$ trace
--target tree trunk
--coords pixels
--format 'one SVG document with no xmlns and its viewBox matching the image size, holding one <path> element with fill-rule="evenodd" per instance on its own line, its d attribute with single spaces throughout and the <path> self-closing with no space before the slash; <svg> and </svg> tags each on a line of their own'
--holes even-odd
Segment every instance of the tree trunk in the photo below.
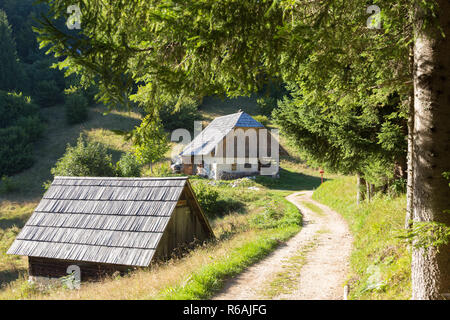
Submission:
<svg viewBox="0 0 450 320">
<path fill-rule="evenodd" d="M 364 184 L 365 184 L 365 180 L 361 177 L 360 173 L 357 173 L 357 193 L 356 197 L 357 205 L 361 205 L 360 204 L 364 199 L 364 193 L 362 189 Z"/>
<path fill-rule="evenodd" d="M 367 202 L 369 202 L 370 204 L 371 198 L 371 190 L 370 183 L 366 181 L 366 196 Z"/>
<path fill-rule="evenodd" d="M 423 22 L 427 18 L 421 9 L 416 10 L 414 56 L 414 84 L 415 98 L 413 155 L 412 162 L 414 181 L 413 206 L 413 223 L 420 221 L 433 221 L 440 222 L 450 226 L 450 214 L 443 211 L 450 209 L 450 191 L 447 180 L 443 178 L 442 173 L 450 170 L 450 91 L 450 2 L 446 0 L 437 0 L 438 8 L 438 24 L 446 35 L 446 39 L 442 37 L 439 29 L 433 22 L 428 20 L 427 28 L 423 28 Z M 450 293 L 450 245 L 445 245 L 438 249 L 432 248 L 426 250 L 413 248 L 412 259 L 412 299 L 443 299 L 442 294 Z"/>
<path fill-rule="evenodd" d="M 407 201 L 405 221 L 405 229 L 410 229 L 412 225 L 413 213 L 413 196 L 414 186 L 413 163 L 412 159 L 413 151 L 413 143 L 414 121 L 414 93 L 413 91 L 409 98 L 408 128 L 408 146 L 407 169 Z"/>
</svg>

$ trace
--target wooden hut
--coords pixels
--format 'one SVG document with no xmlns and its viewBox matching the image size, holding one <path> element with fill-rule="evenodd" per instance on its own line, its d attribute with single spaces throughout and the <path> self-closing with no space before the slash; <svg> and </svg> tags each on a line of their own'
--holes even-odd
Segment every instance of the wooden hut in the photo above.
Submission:
<svg viewBox="0 0 450 320">
<path fill-rule="evenodd" d="M 211 228 L 195 197 L 189 182 L 186 177 L 160 178 L 130 178 L 56 177 L 32 215 L 9 249 L 8 254 L 28 256 L 30 277 L 35 279 L 39 277 L 56 278 L 67 275 L 67 268 L 73 264 L 81 268 L 81 281 L 97 279 L 103 275 L 139 267 L 147 267 L 154 259 L 164 259 L 170 256 L 176 248 L 196 241 L 203 241 L 214 236 Z"/>
<path fill-rule="evenodd" d="M 271 148 L 272 137 L 262 124 L 245 112 L 239 111 L 239 112 L 216 118 L 186 146 L 180 154 L 182 170 L 185 174 L 193 175 L 194 174 L 205 176 L 212 179 L 231 179 L 249 176 L 260 175 L 261 167 L 273 165 L 275 167 L 273 175 L 278 174 L 278 150 L 274 150 L 273 154 Z M 234 141 L 232 154 L 227 154 L 227 141 Z M 238 159 L 238 147 L 241 147 L 243 151 L 243 159 Z M 243 146 L 238 145 L 238 137 L 242 137 Z M 265 144 L 261 144 L 260 138 L 267 139 Z M 265 151 L 260 149 L 261 145 L 266 145 Z M 249 139 L 253 136 L 253 142 Z M 198 159 L 196 163 L 194 156 Z M 250 153 L 251 148 L 254 152 Z M 260 136 L 264 131 L 266 133 Z"/>
</svg>

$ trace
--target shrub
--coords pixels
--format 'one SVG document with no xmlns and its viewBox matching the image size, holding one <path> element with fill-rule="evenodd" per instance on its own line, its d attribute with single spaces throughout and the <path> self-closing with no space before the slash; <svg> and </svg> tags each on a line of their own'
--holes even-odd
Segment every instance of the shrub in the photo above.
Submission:
<svg viewBox="0 0 450 320">
<path fill-rule="evenodd" d="M 219 208 L 218 203 L 219 193 L 216 188 L 203 183 L 197 183 L 193 185 L 193 187 L 195 193 L 198 201 L 203 210 L 208 217 L 212 217 L 218 215 Z"/>
<path fill-rule="evenodd" d="M 237 200 L 231 193 L 231 195 L 226 192 L 218 192 L 221 190 L 218 187 L 211 185 L 211 182 L 207 183 L 200 181 L 196 181 L 193 185 L 194 192 L 195 192 L 200 205 L 207 216 L 211 218 L 222 216 L 232 211 L 236 211 L 241 209 L 244 205 L 241 201 Z"/>
<path fill-rule="evenodd" d="M 81 134 L 77 141 L 77 145 L 73 147 L 69 145 L 67 147 L 66 152 L 62 158 L 58 160 L 55 167 L 51 169 L 51 173 L 56 176 L 115 176 L 115 171 L 112 164 L 111 155 L 108 154 L 106 148 L 102 145 L 98 143 L 86 142 Z"/>
<path fill-rule="evenodd" d="M 32 145 L 30 144 L 31 140 L 25 129 L 17 126 L 9 127 L 8 128 L 0 129 L 0 145 L 2 146 L 0 149 L 0 175 L 12 175 L 32 166 L 34 162 Z"/>
<path fill-rule="evenodd" d="M 389 188 L 389 194 L 396 196 L 397 196 L 407 192 L 406 191 L 407 180 L 403 178 L 398 178 L 393 181 Z"/>
<path fill-rule="evenodd" d="M 88 80 L 77 74 L 72 74 L 65 78 L 65 87 L 64 92 L 66 95 L 71 94 L 76 94 L 74 93 L 82 94 L 87 100 L 89 106 L 94 105 L 96 102 L 95 97 L 98 93 L 98 86 L 94 83 L 93 83 Z"/>
<path fill-rule="evenodd" d="M 121 157 L 119 161 L 117 162 L 116 167 L 116 174 L 121 177 L 137 177 L 141 176 L 142 167 L 140 163 L 136 157 L 132 154 L 130 153 L 126 153 L 121 156 Z"/>
<path fill-rule="evenodd" d="M 170 166 L 170 163 L 168 162 L 161 162 L 163 163 L 152 165 L 151 164 L 151 169 L 147 170 L 146 173 L 147 176 L 162 177 L 174 175 Z"/>
<path fill-rule="evenodd" d="M 13 175 L 31 166 L 34 163 L 33 156 L 32 142 L 35 142 L 41 135 L 44 129 L 44 125 L 42 123 L 38 113 L 39 109 L 36 105 L 32 104 L 30 99 L 19 94 L 11 93 L 0 91 L 0 176 L 7 175 Z"/>
<path fill-rule="evenodd" d="M 5 128 L 16 124 L 18 120 L 24 117 L 32 116 L 36 116 L 39 111 L 39 107 L 32 103 L 29 97 L 25 97 L 20 93 L 9 93 L 4 91 L 0 91 L 0 128 Z"/>
<path fill-rule="evenodd" d="M 42 107 L 50 107 L 63 102 L 63 98 L 62 91 L 54 80 L 43 80 L 37 82 L 34 92 L 34 97 L 36 102 Z"/>
<path fill-rule="evenodd" d="M 261 229 L 265 229 L 278 228 L 295 225 L 302 226 L 302 216 L 299 210 L 291 203 L 287 203 L 281 196 L 274 199 L 265 205 L 264 212 L 253 217 L 251 221 L 251 225 L 257 228 Z"/>
<path fill-rule="evenodd" d="M 68 95 L 66 99 L 65 108 L 66 120 L 68 124 L 76 124 L 84 122 L 88 117 L 88 102 L 86 98 L 80 93 L 76 93 L 74 94 Z"/>
<path fill-rule="evenodd" d="M 14 192 L 18 190 L 18 186 L 10 177 L 4 176 L 1 178 L 0 185 L 0 194 L 6 194 Z"/>
<path fill-rule="evenodd" d="M 263 115 L 257 115 L 252 117 L 254 118 L 254 119 L 259 122 L 266 127 L 269 123 L 269 120 L 267 116 Z"/>
<path fill-rule="evenodd" d="M 167 106 L 163 107 L 160 111 L 160 117 L 162 121 L 165 130 L 170 132 L 174 130 L 179 128 L 183 128 L 193 132 L 194 121 L 201 120 L 201 116 L 198 110 L 198 105 L 193 101 L 188 101 L 180 106 L 179 110 L 175 110 L 175 105 Z"/>
</svg>

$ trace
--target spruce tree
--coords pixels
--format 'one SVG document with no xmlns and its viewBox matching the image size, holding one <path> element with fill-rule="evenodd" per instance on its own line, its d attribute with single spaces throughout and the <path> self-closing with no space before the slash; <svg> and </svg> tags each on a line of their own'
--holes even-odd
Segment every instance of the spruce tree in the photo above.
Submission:
<svg viewBox="0 0 450 320">
<path fill-rule="evenodd" d="M 16 49 L 16 45 L 12 35 L 12 31 L 8 21 L 6 13 L 2 10 L 0 10 L 0 42 L 1 46 L 0 55 L 0 90 L 10 91 L 14 90 L 18 90 L 21 80 L 22 74 L 23 76 L 22 70 L 17 54 Z"/>
</svg>

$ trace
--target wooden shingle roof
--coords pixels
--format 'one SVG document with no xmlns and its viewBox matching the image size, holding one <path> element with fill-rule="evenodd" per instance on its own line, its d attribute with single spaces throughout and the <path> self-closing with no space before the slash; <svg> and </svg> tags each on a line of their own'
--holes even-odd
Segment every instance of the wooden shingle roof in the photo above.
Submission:
<svg viewBox="0 0 450 320">
<path fill-rule="evenodd" d="M 184 188 L 187 183 L 187 177 L 163 178 L 113 178 L 73 177 L 56 177 L 52 184 L 28 221 L 8 251 L 11 254 L 67 260 L 87 261 L 91 262 L 135 266 L 148 266 Z"/>
<path fill-rule="evenodd" d="M 264 126 L 259 122 L 252 118 L 251 116 L 244 112 L 240 112 L 216 118 L 200 133 L 195 137 L 193 141 L 186 146 L 180 155 L 182 156 L 199 155 L 208 155 L 226 135 L 234 128 L 263 128 Z"/>
</svg>

